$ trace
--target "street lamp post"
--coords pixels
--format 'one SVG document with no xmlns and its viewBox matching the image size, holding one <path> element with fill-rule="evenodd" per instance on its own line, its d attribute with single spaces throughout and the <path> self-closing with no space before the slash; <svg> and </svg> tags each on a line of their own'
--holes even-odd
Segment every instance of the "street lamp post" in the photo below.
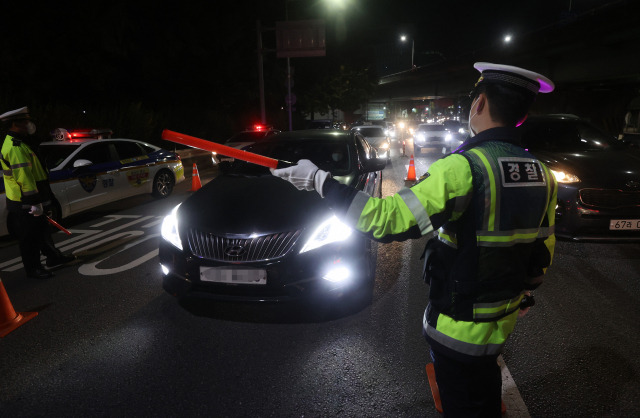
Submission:
<svg viewBox="0 0 640 418">
<path fill-rule="evenodd" d="M 414 65 L 414 40 L 412 37 L 411 42 L 411 69 L 413 69 Z M 400 38 L 402 42 L 406 42 L 407 40 L 407 36 L 402 34 Z"/>
</svg>

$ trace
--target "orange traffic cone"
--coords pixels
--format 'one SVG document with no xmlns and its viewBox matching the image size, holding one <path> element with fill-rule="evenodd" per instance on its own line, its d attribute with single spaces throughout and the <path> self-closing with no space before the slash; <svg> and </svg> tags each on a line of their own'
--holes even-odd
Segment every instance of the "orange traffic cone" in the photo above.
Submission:
<svg viewBox="0 0 640 418">
<path fill-rule="evenodd" d="M 0 280 L 0 337 L 4 337 L 12 331 L 35 317 L 39 313 L 35 312 L 25 312 L 17 313 L 14 309 L 10 301 L 1 279 Z"/>
<path fill-rule="evenodd" d="M 412 153 L 410 160 L 407 177 L 406 176 L 405 181 L 416 181 L 416 175 L 414 161 L 414 157 Z"/>
<path fill-rule="evenodd" d="M 196 191 L 200 189 L 202 187 L 197 167 L 196 163 L 193 163 L 192 180 L 192 186 L 190 191 Z"/>
</svg>

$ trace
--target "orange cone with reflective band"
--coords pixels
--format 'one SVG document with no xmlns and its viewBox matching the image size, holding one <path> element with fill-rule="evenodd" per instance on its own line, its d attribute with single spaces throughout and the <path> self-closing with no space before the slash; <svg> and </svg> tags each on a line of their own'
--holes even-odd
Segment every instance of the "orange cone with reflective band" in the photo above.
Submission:
<svg viewBox="0 0 640 418">
<path fill-rule="evenodd" d="M 0 280 L 0 337 L 4 337 L 12 331 L 37 316 L 38 312 L 23 312 L 19 313 L 15 311 L 10 301 L 1 279 Z"/>
<path fill-rule="evenodd" d="M 412 153 L 410 160 L 407 177 L 406 176 L 405 181 L 416 181 L 416 175 L 414 161 L 414 157 Z"/>
<path fill-rule="evenodd" d="M 196 163 L 193 163 L 192 180 L 192 184 L 191 191 L 196 191 L 200 189 L 202 187 L 197 167 Z"/>
</svg>

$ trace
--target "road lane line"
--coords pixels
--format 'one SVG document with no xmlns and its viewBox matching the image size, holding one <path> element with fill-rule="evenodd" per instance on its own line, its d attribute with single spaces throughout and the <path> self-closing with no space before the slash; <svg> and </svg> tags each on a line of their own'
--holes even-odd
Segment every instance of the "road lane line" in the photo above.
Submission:
<svg viewBox="0 0 640 418">
<path fill-rule="evenodd" d="M 502 374 L 502 398 L 506 408 L 506 417 L 511 418 L 531 418 L 527 407 L 523 400 L 514 380 L 511 375 L 501 355 L 498 358 L 498 364 L 500 365 Z"/>
</svg>

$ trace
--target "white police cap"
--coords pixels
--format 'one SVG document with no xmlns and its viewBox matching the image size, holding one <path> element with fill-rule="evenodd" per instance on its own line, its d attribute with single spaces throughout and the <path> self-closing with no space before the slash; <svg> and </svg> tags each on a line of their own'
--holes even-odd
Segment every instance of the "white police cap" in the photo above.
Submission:
<svg viewBox="0 0 640 418">
<path fill-rule="evenodd" d="M 9 121 L 23 119 L 30 119 L 28 107 L 27 106 L 15 110 L 9 111 L 1 115 L 0 116 L 0 121 L 4 122 Z"/>
<path fill-rule="evenodd" d="M 478 62 L 474 64 L 474 68 L 481 72 L 481 76 L 476 85 L 477 86 L 482 83 L 498 83 L 518 86 L 527 89 L 535 94 L 540 93 L 548 93 L 554 90 L 555 86 L 553 82 L 548 78 L 540 74 L 521 68 L 513 66 L 483 62 Z"/>
</svg>

